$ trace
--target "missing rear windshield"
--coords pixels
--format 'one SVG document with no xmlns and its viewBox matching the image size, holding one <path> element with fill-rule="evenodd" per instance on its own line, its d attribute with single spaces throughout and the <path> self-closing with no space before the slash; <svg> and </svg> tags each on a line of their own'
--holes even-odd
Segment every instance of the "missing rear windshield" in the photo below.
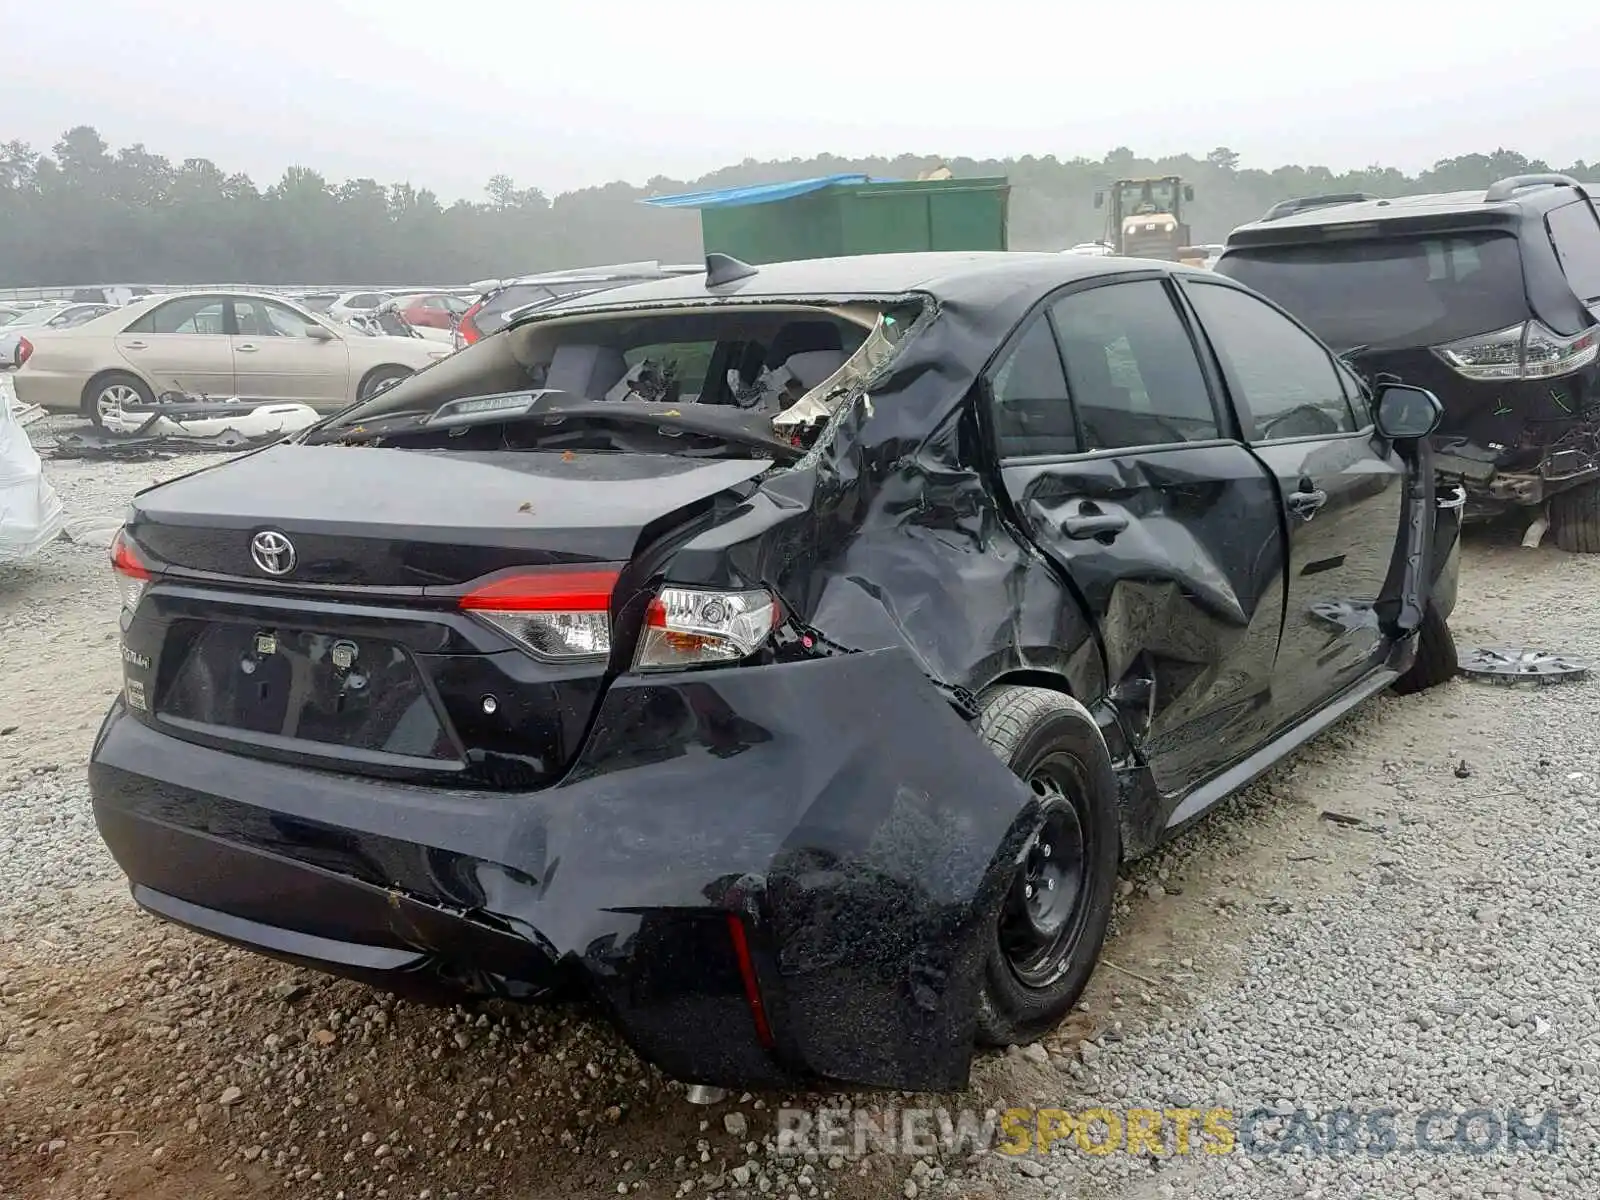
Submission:
<svg viewBox="0 0 1600 1200">
<path fill-rule="evenodd" d="M 1218 268 L 1225 274 L 1257 290 L 1297 316 L 1338 351 L 1363 346 L 1379 349 L 1429 345 L 1515 325 L 1528 317 L 1517 238 L 1509 234 L 1474 232 L 1376 241 L 1244 248 L 1230 252 Z"/>
<path fill-rule="evenodd" d="M 596 448 L 638 449 L 656 412 L 661 416 L 660 436 L 671 441 L 685 425 L 695 428 L 697 453 L 708 439 L 757 450 L 763 440 L 793 445 L 825 424 L 839 406 L 889 370 L 904 339 L 925 309 L 919 299 L 882 302 L 729 304 L 646 311 L 608 311 L 536 321 L 515 328 L 495 345 L 483 344 L 343 414 L 322 428 L 318 440 L 400 439 L 416 445 L 414 435 L 432 427 L 442 439 L 441 417 L 460 424 L 538 427 L 559 424 L 569 444 L 576 428 L 628 427 L 626 435 L 594 431 L 587 439 Z M 542 448 L 541 436 L 522 427 L 504 441 L 508 448 Z M 467 440 L 483 446 L 486 433 Z"/>
</svg>

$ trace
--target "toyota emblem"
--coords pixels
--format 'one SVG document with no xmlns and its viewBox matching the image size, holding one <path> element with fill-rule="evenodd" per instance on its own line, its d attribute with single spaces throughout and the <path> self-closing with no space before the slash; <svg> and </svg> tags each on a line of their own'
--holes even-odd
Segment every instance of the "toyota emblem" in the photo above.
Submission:
<svg viewBox="0 0 1600 1200">
<path fill-rule="evenodd" d="M 250 549 L 253 562 L 263 573 L 273 576 L 284 576 L 291 572 L 296 564 L 296 552 L 293 545 L 285 535 L 277 531 L 267 530 L 256 534 L 251 541 Z"/>
</svg>

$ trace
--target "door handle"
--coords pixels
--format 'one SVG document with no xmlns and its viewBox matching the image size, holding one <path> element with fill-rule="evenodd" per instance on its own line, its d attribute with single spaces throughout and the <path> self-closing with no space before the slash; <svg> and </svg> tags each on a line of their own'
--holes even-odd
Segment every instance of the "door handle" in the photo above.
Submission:
<svg viewBox="0 0 1600 1200">
<path fill-rule="evenodd" d="M 1328 500 L 1326 491 L 1318 489 L 1298 491 L 1290 494 L 1287 499 L 1287 506 L 1290 513 L 1309 520 Z"/>
<path fill-rule="evenodd" d="M 1106 512 L 1090 500 L 1080 503 L 1079 514 L 1065 518 L 1062 523 L 1062 530 L 1069 539 L 1084 540 L 1108 536 L 1113 537 L 1128 527 L 1129 519 L 1125 513 Z"/>
<path fill-rule="evenodd" d="M 129 349 L 142 349 L 147 348 L 147 343 L 138 339 L 133 341 L 128 341 L 124 343 L 124 348 Z"/>
<path fill-rule="evenodd" d="M 253 352 L 257 350 L 257 345 L 249 343 L 243 343 L 235 345 L 235 350 L 243 352 Z"/>
</svg>

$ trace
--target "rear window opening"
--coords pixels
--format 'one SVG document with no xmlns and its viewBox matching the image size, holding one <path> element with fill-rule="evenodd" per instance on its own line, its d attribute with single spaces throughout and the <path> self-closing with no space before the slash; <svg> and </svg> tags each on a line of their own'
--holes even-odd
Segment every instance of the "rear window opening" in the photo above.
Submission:
<svg viewBox="0 0 1600 1200">
<path fill-rule="evenodd" d="M 375 441 L 433 448 L 574 449 L 749 455 L 781 442 L 791 450 L 803 431 L 820 427 L 841 404 L 887 370 L 924 307 L 919 299 L 833 305 L 789 303 L 704 305 L 690 308 L 600 312 L 535 320 L 449 359 L 317 428 L 310 441 Z"/>
<path fill-rule="evenodd" d="M 1431 345 L 1518 324 L 1530 317 L 1517 239 L 1508 233 L 1467 232 L 1422 237 L 1232 249 L 1218 266 L 1221 272 L 1259 291 L 1307 324 L 1337 351 L 1363 347 L 1382 349 Z"/>
</svg>

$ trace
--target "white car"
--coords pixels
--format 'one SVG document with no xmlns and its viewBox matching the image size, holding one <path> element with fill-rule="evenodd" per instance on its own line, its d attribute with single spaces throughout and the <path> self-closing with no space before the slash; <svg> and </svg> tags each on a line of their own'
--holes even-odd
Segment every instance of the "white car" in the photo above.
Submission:
<svg viewBox="0 0 1600 1200">
<path fill-rule="evenodd" d="M 161 393 L 173 391 L 217 397 L 305 404 L 323 412 L 338 410 L 450 355 L 449 348 L 421 338 L 366 335 L 309 313 L 276 295 L 208 291 L 146 298 L 67 330 L 42 330 L 25 336 L 19 349 L 22 362 L 12 377 L 18 399 L 57 412 L 80 412 L 101 426 L 125 404 L 149 404 Z"/>
<path fill-rule="evenodd" d="M 327 315 L 336 321 L 347 322 L 352 316 L 367 315 L 389 300 L 393 299 L 392 295 L 385 292 L 368 291 L 344 293 L 338 296 L 326 310 Z"/>
</svg>

